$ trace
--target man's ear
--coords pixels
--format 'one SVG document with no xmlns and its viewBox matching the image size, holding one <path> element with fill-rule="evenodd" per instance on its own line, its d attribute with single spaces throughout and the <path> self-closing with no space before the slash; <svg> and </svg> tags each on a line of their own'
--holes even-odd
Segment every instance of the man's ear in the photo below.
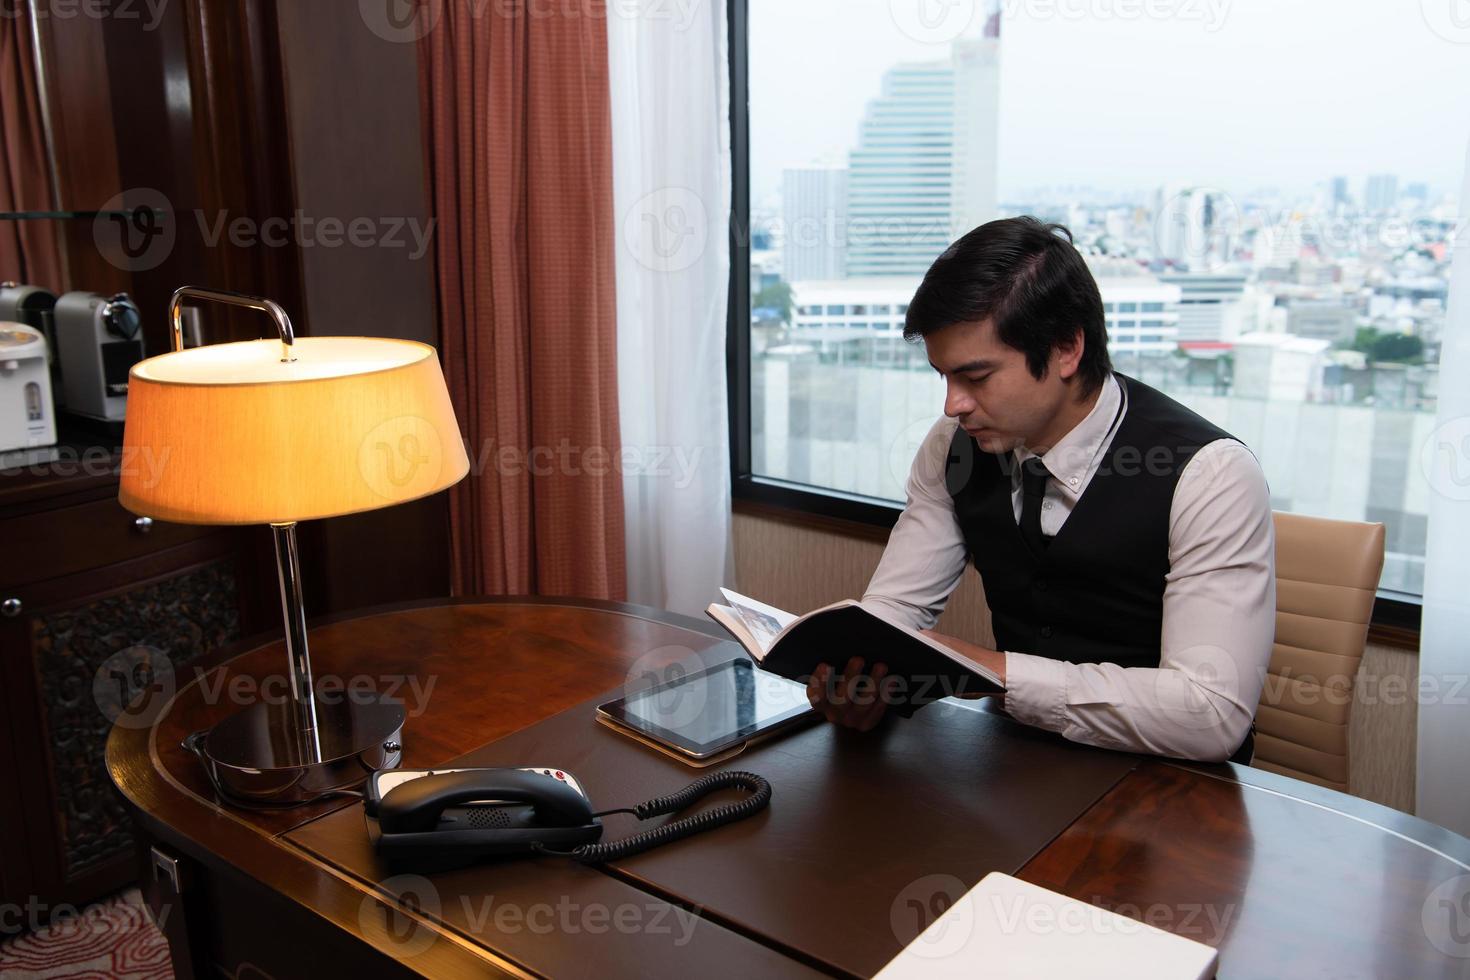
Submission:
<svg viewBox="0 0 1470 980">
<path fill-rule="evenodd" d="M 1058 342 L 1052 353 L 1052 365 L 1057 371 L 1062 380 L 1067 381 L 1076 374 L 1085 350 L 1085 342 L 1083 331 L 1079 329 L 1067 340 Z"/>
</svg>

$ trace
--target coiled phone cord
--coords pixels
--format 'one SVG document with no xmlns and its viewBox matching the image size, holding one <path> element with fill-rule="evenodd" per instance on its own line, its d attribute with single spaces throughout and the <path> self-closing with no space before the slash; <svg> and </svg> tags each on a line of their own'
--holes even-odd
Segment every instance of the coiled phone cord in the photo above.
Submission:
<svg viewBox="0 0 1470 980">
<path fill-rule="evenodd" d="M 721 806 L 612 842 L 582 845 L 570 851 L 555 851 L 533 844 L 537 852 L 554 856 L 568 857 L 586 864 L 603 863 L 620 859 L 748 817 L 766 808 L 773 794 L 769 782 L 760 776 L 745 771 L 727 771 L 708 775 L 673 794 L 648 801 L 630 809 L 604 811 L 599 815 L 618 812 L 632 813 L 640 820 L 681 810 L 711 793 L 728 788 L 744 789 L 751 794 L 748 798 Z"/>
</svg>

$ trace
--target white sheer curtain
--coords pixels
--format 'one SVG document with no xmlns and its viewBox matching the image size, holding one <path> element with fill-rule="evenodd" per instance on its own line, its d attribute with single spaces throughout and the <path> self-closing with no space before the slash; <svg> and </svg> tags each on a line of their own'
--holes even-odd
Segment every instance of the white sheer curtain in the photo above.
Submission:
<svg viewBox="0 0 1470 980">
<path fill-rule="evenodd" d="M 725 3 L 711 2 L 643 9 L 609 4 L 608 28 L 613 144 L 620 415 L 623 452 L 629 601 L 700 615 L 729 575 L 731 510 L 725 366 L 726 317 L 729 270 L 730 165 Z"/>
<path fill-rule="evenodd" d="M 1452 242 L 1454 252 L 1441 356 L 1437 426 L 1423 450 L 1424 471 L 1431 484 L 1420 657 L 1420 690 L 1416 777 L 1416 815 L 1462 834 L 1470 835 L 1470 670 L 1470 228 L 1470 155 L 1467 151 L 1466 176 L 1459 199 L 1459 216 Z"/>
</svg>

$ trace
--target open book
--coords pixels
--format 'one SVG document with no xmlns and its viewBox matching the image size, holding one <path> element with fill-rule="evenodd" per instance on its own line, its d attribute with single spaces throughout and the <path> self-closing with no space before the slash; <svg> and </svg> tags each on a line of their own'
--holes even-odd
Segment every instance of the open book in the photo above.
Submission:
<svg viewBox="0 0 1470 980">
<path fill-rule="evenodd" d="M 998 693 L 1005 689 L 997 674 L 952 649 L 849 598 L 798 617 L 726 589 L 720 589 L 728 604 L 711 604 L 705 612 L 738 640 L 760 667 L 805 684 L 818 665 L 826 662 L 839 674 L 852 656 L 863 658 L 865 673 L 881 662 L 886 665 L 895 687 L 890 709 L 906 716 L 921 706 L 947 696 Z"/>
</svg>

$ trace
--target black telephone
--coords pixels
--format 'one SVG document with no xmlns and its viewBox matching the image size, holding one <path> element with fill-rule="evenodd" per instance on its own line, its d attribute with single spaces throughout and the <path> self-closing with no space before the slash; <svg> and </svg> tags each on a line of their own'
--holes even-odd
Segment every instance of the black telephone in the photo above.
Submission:
<svg viewBox="0 0 1470 980">
<path fill-rule="evenodd" d="M 768 806 L 772 789 L 765 779 L 744 771 L 711 773 L 677 793 L 628 808 L 594 812 L 587 796 L 571 773 L 547 768 L 483 768 L 432 770 L 383 770 L 370 777 L 364 800 L 369 836 L 376 850 L 389 860 L 409 861 L 438 870 L 493 856 L 540 854 L 569 857 L 584 863 L 600 863 L 618 859 L 752 815 Z M 629 813 L 643 819 L 680 810 L 709 794 L 728 787 L 750 792 L 749 798 L 668 823 L 622 840 L 598 845 L 603 831 L 601 817 L 611 813 Z"/>
</svg>

